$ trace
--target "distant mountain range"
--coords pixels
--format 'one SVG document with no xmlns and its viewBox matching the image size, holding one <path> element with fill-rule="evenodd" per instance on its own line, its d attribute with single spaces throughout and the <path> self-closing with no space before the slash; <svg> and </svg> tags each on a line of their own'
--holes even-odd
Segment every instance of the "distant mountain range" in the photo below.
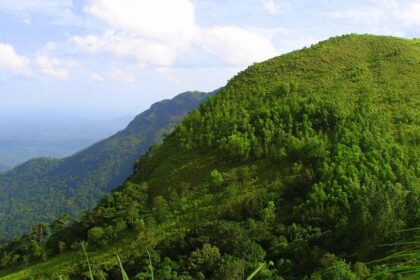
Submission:
<svg viewBox="0 0 420 280">
<path fill-rule="evenodd" d="M 132 172 L 133 165 L 140 155 L 146 152 L 152 144 L 160 142 L 164 134 L 170 133 L 172 129 L 182 118 L 186 113 L 198 107 L 197 106 L 211 94 L 198 92 L 185 92 L 170 100 L 166 100 L 156 103 L 148 110 L 137 116 L 125 129 L 106 139 L 97 143 L 86 149 L 64 159 L 46 158 L 33 159 L 7 172 L 0 175 L 0 237 L 9 238 L 29 231 L 34 224 L 42 222 L 49 222 L 62 214 L 68 214 L 72 216 L 78 216 L 82 211 L 93 207 L 102 196 L 121 184 Z"/>
</svg>

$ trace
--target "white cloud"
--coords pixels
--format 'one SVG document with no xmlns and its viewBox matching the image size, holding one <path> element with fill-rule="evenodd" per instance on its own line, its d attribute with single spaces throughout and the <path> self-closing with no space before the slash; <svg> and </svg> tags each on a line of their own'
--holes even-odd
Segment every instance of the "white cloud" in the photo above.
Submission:
<svg viewBox="0 0 420 280">
<path fill-rule="evenodd" d="M 282 1 L 280 4 L 278 1 L 274 0 L 262 0 L 262 3 L 265 10 L 269 13 L 273 15 L 282 14 L 290 11 L 291 10 L 291 6 L 290 2 L 286 1 Z"/>
<path fill-rule="evenodd" d="M 387 15 L 384 10 L 378 9 L 377 7 L 371 6 L 365 6 L 363 7 L 359 7 L 359 8 L 340 11 L 335 11 L 331 13 L 332 16 L 336 18 L 347 19 L 355 21 L 360 21 L 370 23 L 378 23 L 386 19 Z"/>
<path fill-rule="evenodd" d="M 91 0 L 84 10 L 88 13 L 97 17 L 108 23 L 108 30 L 101 35 L 76 36 L 71 39 L 79 49 L 91 53 L 110 53 L 118 57 L 128 57 L 136 59 L 137 64 L 144 66 L 166 67 L 174 65 L 180 57 L 193 49 L 204 51 L 217 56 L 230 65 L 245 65 L 271 57 L 278 54 L 270 41 L 261 34 L 243 28 L 224 26 L 209 28 L 200 26 L 196 23 L 194 6 L 190 0 L 157 0 L 153 1 L 141 0 Z"/>
<path fill-rule="evenodd" d="M 113 68 L 104 73 L 100 74 L 93 71 L 90 75 L 90 79 L 96 82 L 112 81 L 116 81 L 128 84 L 133 83 L 135 82 L 135 78 L 133 74 L 129 73 L 126 71 L 124 71 L 119 68 Z"/>
<path fill-rule="evenodd" d="M 196 35 L 198 29 L 195 23 L 195 12 L 193 4 L 187 0 L 156 0 L 152 1 L 144 0 L 92 0 L 84 10 L 88 13 L 97 17 L 108 23 L 110 30 L 101 35 L 79 37 L 74 37 L 73 40 L 78 46 L 85 50 L 93 53 L 101 52 L 108 52 L 120 57 L 125 56 L 134 57 L 139 64 L 159 66 L 167 66 L 171 65 L 175 62 L 176 58 L 188 51 Z"/>
<path fill-rule="evenodd" d="M 91 76 L 90 76 L 93 81 L 95 81 L 100 82 L 105 80 L 105 78 L 101 75 L 97 73 L 91 73 Z"/>
<path fill-rule="evenodd" d="M 136 59 L 138 63 L 162 66 L 172 65 L 175 61 L 177 56 L 184 52 L 186 49 L 171 45 L 152 40 L 147 40 L 141 37 L 125 33 L 105 32 L 104 34 L 97 36 L 92 35 L 86 36 L 74 36 L 72 39 L 76 46 L 85 51 L 91 53 L 107 52 L 113 54 L 118 57 L 131 57 Z"/>
<path fill-rule="evenodd" d="M 406 24 L 413 25 L 420 25 L 420 1 L 413 1 L 413 2 L 406 6 L 401 13 L 401 17 Z"/>
<path fill-rule="evenodd" d="M 9 0 L 0 0 L 0 10 L 2 10 L 11 13 L 27 13 L 35 11 L 46 12 L 52 12 L 63 9 L 67 9 L 72 7 L 72 0 L 29 0 L 31 1 L 25 0 L 14 0 L 12 4 Z"/>
<path fill-rule="evenodd" d="M 188 41 L 194 36 L 195 30 L 195 12 L 193 4 L 188 0 L 92 0 L 90 4 L 85 9 L 85 11 L 104 20 L 114 27 L 141 35 L 146 38 L 154 40 L 172 43 L 177 41 L 181 43 L 186 40 Z"/>
<path fill-rule="evenodd" d="M 48 16 L 52 23 L 64 25 L 73 25 L 81 23 L 81 19 L 72 11 L 73 5 L 73 0 L 14 0 L 11 4 L 11 0 L 0 0 L 0 10 L 10 14 L 16 15 L 21 17 L 25 23 L 29 24 L 31 23 L 33 14 L 40 14 Z"/>
<path fill-rule="evenodd" d="M 51 77 L 63 80 L 68 78 L 68 72 L 66 68 L 62 67 L 62 64 L 57 59 L 49 57 L 45 55 L 38 55 L 36 58 L 36 62 L 39 67 L 40 67 L 40 71 L 46 75 Z"/>
<path fill-rule="evenodd" d="M 20 73 L 24 73 L 27 69 L 28 63 L 29 63 L 28 59 L 24 57 L 17 54 L 12 46 L 8 44 L 4 44 L 0 43 L 0 69 L 9 70 Z"/>
<path fill-rule="evenodd" d="M 332 17 L 337 18 L 346 19 L 361 23 L 366 23 L 380 25 L 384 23 L 388 23 L 392 20 L 406 24 L 404 25 L 413 26 L 420 25 L 420 0 L 372 0 L 365 4 L 358 6 L 352 9 L 334 11 L 329 13 Z"/>
<path fill-rule="evenodd" d="M 135 78 L 133 75 L 122 70 L 117 68 L 113 68 L 115 69 L 111 69 L 108 74 L 108 77 L 114 80 L 119 81 L 125 83 L 133 83 L 135 82 Z"/>
<path fill-rule="evenodd" d="M 277 51 L 271 42 L 260 34 L 236 27 L 223 26 L 207 29 L 203 29 L 201 36 L 202 41 L 201 42 L 202 46 L 209 52 L 219 57 L 234 66 L 243 66 L 248 65 L 254 62 L 259 62 L 278 55 Z"/>
</svg>

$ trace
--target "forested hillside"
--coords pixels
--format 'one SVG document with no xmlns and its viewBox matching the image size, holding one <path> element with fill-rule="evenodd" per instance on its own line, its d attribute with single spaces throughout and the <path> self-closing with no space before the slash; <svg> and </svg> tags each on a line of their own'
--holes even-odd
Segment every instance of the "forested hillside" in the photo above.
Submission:
<svg viewBox="0 0 420 280">
<path fill-rule="evenodd" d="M 133 165 L 140 155 L 146 152 L 151 145 L 159 142 L 165 133 L 169 133 L 185 114 L 198 106 L 209 94 L 198 92 L 186 92 L 170 100 L 164 100 L 153 105 L 150 109 L 139 115 L 123 130 L 108 138 L 74 155 L 64 159 L 41 158 L 31 160 L 6 173 L 0 175 L 0 239 L 13 237 L 30 231 L 36 223 L 50 222 L 62 214 L 66 214 L 72 217 L 78 217 L 81 212 L 95 206 L 98 201 L 102 196 L 121 184 L 132 172 Z"/>
<path fill-rule="evenodd" d="M 250 67 L 236 76 L 222 89 L 198 109 L 190 113 L 160 145 L 152 149 L 136 163 L 134 173 L 122 186 L 100 201 L 95 209 L 84 213 L 79 222 L 61 218 L 50 226 L 51 234 L 46 234 L 46 229 L 35 229 L 32 234 L 21 237 L 0 250 L 0 269 L 20 268 L 0 273 L 6 279 L 25 279 L 31 277 L 38 279 L 84 279 L 91 275 L 80 244 L 86 247 L 93 279 L 236 279 L 244 279 L 259 267 L 256 279 L 323 279 L 327 280 L 380 279 L 418 279 L 419 258 L 418 228 L 420 224 L 420 110 L 420 41 L 369 35 L 348 35 L 330 39 L 309 48 L 293 52 Z M 396 262 L 390 262 L 386 257 L 401 251 Z M 120 259 L 127 275 L 122 274 L 116 253 Z M 386 258 L 387 262 L 372 262 Z"/>
<path fill-rule="evenodd" d="M 7 171 L 9 168 L 6 166 L 2 164 L 0 164 L 0 173 Z"/>
</svg>

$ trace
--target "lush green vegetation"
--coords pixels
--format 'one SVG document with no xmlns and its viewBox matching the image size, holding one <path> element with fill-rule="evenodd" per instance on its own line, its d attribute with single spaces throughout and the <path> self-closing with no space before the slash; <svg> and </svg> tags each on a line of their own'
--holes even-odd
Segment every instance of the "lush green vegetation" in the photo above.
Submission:
<svg viewBox="0 0 420 280">
<path fill-rule="evenodd" d="M 393 274 L 397 273 L 401 274 L 406 275 L 406 279 L 420 279 L 420 228 L 406 229 L 414 234 L 415 239 L 407 240 L 400 240 L 397 242 L 390 244 L 385 244 L 381 246 L 391 247 L 393 248 L 392 253 L 381 259 L 376 260 L 370 263 L 372 264 L 382 264 L 385 268 L 380 270 L 375 273 L 374 277 L 379 278 L 386 278 Z"/>
<path fill-rule="evenodd" d="M 61 160 L 48 158 L 43 158 L 31 160 L 0 176 L 0 240 L 28 233 L 34 224 L 51 222 L 62 214 L 68 214 L 73 217 L 78 217 L 82 211 L 93 208 L 100 198 L 121 184 L 132 172 L 133 165 L 140 155 L 146 152 L 150 145 L 160 142 L 164 134 L 170 132 L 186 113 L 199 106 L 200 102 L 207 98 L 208 94 L 196 92 L 187 92 L 180 95 L 171 100 L 167 100 L 154 104 L 150 109 L 139 115 L 123 130 L 113 136 L 98 143 L 72 156 Z"/>
<path fill-rule="evenodd" d="M 224 88 L 185 118 L 160 146 L 155 146 L 135 164 L 135 173 L 119 188 L 101 200 L 95 209 L 84 213 L 79 221 L 70 221 L 64 216 L 51 225 L 51 234 L 44 236 L 45 230 L 35 227 L 33 233 L 15 240 L 0 251 L 0 268 L 7 269 L 0 275 L 7 279 L 23 279 L 33 277 L 37 279 L 87 279 L 90 275 L 80 243 L 86 246 L 94 279 L 122 279 L 121 266 L 130 279 L 241 279 L 258 272 L 253 279 L 318 279 L 333 280 L 414 278 L 418 270 L 418 235 L 416 229 L 420 224 L 420 111 L 420 41 L 369 35 L 350 35 L 330 39 L 307 49 L 298 51 L 252 66 L 232 79 Z M 116 261 L 116 253 L 121 259 L 121 265 Z"/>
</svg>

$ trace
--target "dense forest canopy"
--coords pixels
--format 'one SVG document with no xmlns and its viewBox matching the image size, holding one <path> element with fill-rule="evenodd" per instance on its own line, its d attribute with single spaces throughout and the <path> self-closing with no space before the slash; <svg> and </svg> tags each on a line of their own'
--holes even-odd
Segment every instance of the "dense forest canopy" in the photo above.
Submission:
<svg viewBox="0 0 420 280">
<path fill-rule="evenodd" d="M 420 223 L 420 144 L 420 41 L 369 35 L 347 35 L 330 39 L 309 48 L 293 52 L 250 67 L 236 76 L 222 89 L 184 119 L 161 145 L 152 147 L 135 165 L 135 172 L 122 186 L 101 200 L 95 209 L 84 213 L 79 221 L 71 221 L 64 216 L 49 226 L 50 234 L 36 226 L 32 233 L 15 240 L 0 251 L 0 268 L 6 269 L 21 265 L 20 270 L 3 272 L 5 279 L 66 277 L 79 280 L 89 275 L 80 244 L 87 248 L 95 279 L 120 279 L 121 273 L 116 256 L 117 252 L 130 279 L 196 279 L 244 279 L 264 263 L 255 279 L 398 279 L 418 276 L 418 239 L 418 227 Z M 400 251 L 409 252 L 397 263 L 373 262 Z"/>
</svg>

